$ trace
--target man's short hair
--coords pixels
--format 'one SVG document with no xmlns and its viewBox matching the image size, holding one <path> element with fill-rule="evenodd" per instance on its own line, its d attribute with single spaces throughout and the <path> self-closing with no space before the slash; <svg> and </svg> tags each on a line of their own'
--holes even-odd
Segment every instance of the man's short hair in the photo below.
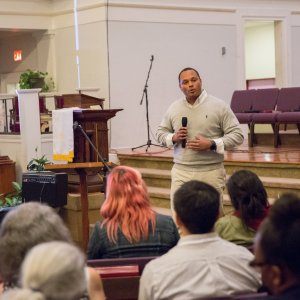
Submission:
<svg viewBox="0 0 300 300">
<path fill-rule="evenodd" d="M 210 185 L 200 181 L 192 180 L 184 184 L 178 189 L 174 195 L 174 208 L 177 215 L 189 232 L 193 234 L 198 234 L 207 233 L 212 230 L 217 219 L 219 214 L 220 198 L 220 194 L 215 188 Z"/>
<path fill-rule="evenodd" d="M 274 264 L 281 266 L 286 266 L 295 276 L 300 277 L 300 199 L 298 195 L 290 193 L 282 195 L 274 204 L 271 208 L 268 216 L 263 223 L 259 230 L 259 240 L 260 248 L 267 263 Z"/>
<path fill-rule="evenodd" d="M 178 76 L 179 84 L 180 82 L 180 77 L 183 72 L 188 71 L 190 70 L 195 71 L 199 78 L 201 78 L 197 70 L 193 68 L 189 67 L 186 67 L 188 68 L 183 68 L 185 69 L 181 70 Z"/>
</svg>

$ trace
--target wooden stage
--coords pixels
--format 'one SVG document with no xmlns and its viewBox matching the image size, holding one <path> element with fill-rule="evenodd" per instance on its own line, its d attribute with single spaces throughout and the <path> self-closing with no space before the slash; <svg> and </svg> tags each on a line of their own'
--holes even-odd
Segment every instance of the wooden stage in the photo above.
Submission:
<svg viewBox="0 0 300 300">
<path fill-rule="evenodd" d="M 268 193 L 270 203 L 273 203 L 278 196 L 283 193 L 293 192 L 300 196 L 300 149 L 299 145 L 283 146 L 276 148 L 272 146 L 257 146 L 249 148 L 246 142 L 244 144 L 230 151 L 225 151 L 224 165 L 228 176 L 239 170 L 246 169 L 256 173 L 262 181 Z M 131 166 L 138 169 L 142 174 L 143 178 L 147 184 L 150 195 L 151 201 L 154 206 L 167 208 L 169 207 L 171 176 L 171 170 L 173 163 L 173 150 L 155 146 L 151 146 L 146 153 L 146 146 L 135 150 L 127 149 L 121 149 L 115 150 L 121 165 Z"/>
<path fill-rule="evenodd" d="M 248 147 L 245 142 L 244 144 L 230 151 L 225 151 L 225 156 L 224 161 L 227 162 L 268 163 L 273 163 L 300 164 L 300 146 L 294 146 L 274 148 L 273 146 L 262 146 Z M 139 148 L 133 151 L 130 149 L 124 149 L 110 150 L 119 155 L 144 156 L 144 157 L 171 158 L 173 157 L 173 150 L 155 146 L 150 146 L 146 153 L 146 147 Z"/>
</svg>

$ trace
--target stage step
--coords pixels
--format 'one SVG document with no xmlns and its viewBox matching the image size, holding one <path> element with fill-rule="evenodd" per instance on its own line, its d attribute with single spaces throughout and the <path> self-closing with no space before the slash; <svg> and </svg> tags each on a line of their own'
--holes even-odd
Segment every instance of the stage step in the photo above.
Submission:
<svg viewBox="0 0 300 300">
<path fill-rule="evenodd" d="M 271 203 L 281 194 L 287 192 L 293 192 L 300 195 L 300 165 L 295 158 L 290 162 L 288 153 L 285 155 L 288 150 L 281 149 L 280 152 L 275 153 L 272 149 L 267 151 L 271 154 L 267 154 L 262 151 L 261 155 L 258 147 L 255 151 L 253 161 L 247 161 L 243 160 L 243 152 L 247 151 L 249 153 L 245 156 L 251 158 L 253 150 L 246 148 L 242 148 L 235 151 L 226 153 L 224 165 L 228 176 L 239 170 L 247 169 L 257 174 L 262 181 L 267 191 Z M 127 165 L 139 169 L 148 187 L 152 204 L 157 207 L 170 208 L 170 198 L 171 170 L 173 163 L 172 153 L 170 149 L 170 152 L 161 154 L 153 153 L 118 153 L 118 157 L 121 165 Z M 228 196 L 225 190 L 224 197 L 225 212 L 232 210 Z M 294 156 L 299 154 L 293 148 Z"/>
<path fill-rule="evenodd" d="M 276 198 L 281 194 L 287 192 L 292 192 L 296 193 L 300 195 L 300 179 L 290 178 L 281 178 L 273 177 L 259 176 L 264 185 L 267 191 L 269 197 Z M 143 178 L 148 186 L 151 187 L 164 188 L 169 190 L 171 185 L 171 170 L 159 170 L 147 168 L 137 168 L 142 174 Z M 154 197 L 159 198 L 158 194 L 160 193 L 160 190 L 155 190 Z M 227 178 L 231 177 L 227 174 Z M 166 197 L 162 197 L 163 199 Z"/>
<path fill-rule="evenodd" d="M 245 169 L 252 171 L 259 176 L 264 176 L 282 178 L 300 178 L 300 164 L 291 163 L 285 162 L 272 162 L 272 158 L 270 158 L 270 162 L 257 162 L 253 161 L 249 162 L 245 161 L 232 161 L 229 159 L 224 161 L 224 164 L 227 174 L 233 174 L 235 171 Z M 125 165 L 137 168 L 141 168 L 143 169 L 148 168 L 157 170 L 171 170 L 173 164 L 172 157 L 144 156 L 140 155 L 118 154 L 118 158 L 121 165 Z M 227 153 L 227 157 L 239 155 L 237 153 Z M 272 156 L 276 156 L 276 154 L 272 154 Z"/>
<path fill-rule="evenodd" d="M 150 186 L 148 189 L 150 195 L 151 203 L 155 208 L 157 211 L 158 207 L 162 209 L 161 213 L 169 214 L 166 212 L 170 212 L 170 189 Z M 230 199 L 228 194 L 225 193 L 223 196 L 223 202 L 225 213 L 229 213 L 233 210 Z M 276 198 L 270 197 L 269 198 L 269 203 L 272 204 L 275 202 Z"/>
<path fill-rule="evenodd" d="M 280 130 L 281 147 L 282 146 L 299 146 L 300 148 L 300 136 L 298 131 L 297 129 L 295 130 L 286 130 L 288 131 Z M 255 135 L 257 143 L 253 146 L 259 145 L 260 146 L 270 145 L 273 146 L 274 144 L 274 134 L 272 133 L 261 133 L 259 132 L 259 128 L 256 128 L 256 133 Z M 259 127 L 258 123 L 255 127 Z"/>
</svg>

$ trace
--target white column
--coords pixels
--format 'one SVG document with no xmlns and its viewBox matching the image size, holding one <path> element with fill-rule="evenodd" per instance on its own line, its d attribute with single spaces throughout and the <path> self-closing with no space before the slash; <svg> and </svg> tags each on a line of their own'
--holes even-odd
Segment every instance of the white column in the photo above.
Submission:
<svg viewBox="0 0 300 300">
<path fill-rule="evenodd" d="M 23 172 L 26 172 L 26 167 L 29 161 L 33 158 L 41 157 L 41 140 L 40 121 L 39 98 L 38 92 L 42 89 L 27 89 L 23 90 L 17 90 L 18 98 L 19 112 L 20 124 L 21 146 L 21 167 Z"/>
</svg>

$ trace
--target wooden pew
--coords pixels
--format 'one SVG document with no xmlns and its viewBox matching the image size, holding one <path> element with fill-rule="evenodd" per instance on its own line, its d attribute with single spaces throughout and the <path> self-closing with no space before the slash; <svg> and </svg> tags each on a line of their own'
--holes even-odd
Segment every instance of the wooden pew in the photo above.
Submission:
<svg viewBox="0 0 300 300">
<path fill-rule="evenodd" d="M 132 300 L 138 298 L 139 284 L 140 277 L 146 264 L 150 261 L 157 257 L 138 257 L 134 258 L 124 258 L 110 259 L 88 260 L 87 264 L 89 267 L 93 267 L 99 274 L 101 277 L 105 294 L 107 300 Z"/>
<path fill-rule="evenodd" d="M 140 277 L 146 264 L 153 259 L 158 257 L 136 257 L 134 258 L 101 259 L 97 260 L 88 260 L 87 265 L 96 269 L 101 277 L 103 284 L 105 294 L 107 300 L 133 300 L 138 298 L 139 284 Z M 246 300 L 263 299 L 267 296 L 267 293 L 252 293 L 250 294 L 236 295 L 221 297 L 209 298 L 215 300 Z"/>
<path fill-rule="evenodd" d="M 146 264 L 153 259 L 157 258 L 157 256 L 151 256 L 149 257 L 141 257 L 125 258 L 121 258 L 103 259 L 89 260 L 87 261 L 87 265 L 94 268 L 112 266 L 123 266 L 138 265 L 139 269 L 139 275 L 141 275 Z"/>
</svg>

